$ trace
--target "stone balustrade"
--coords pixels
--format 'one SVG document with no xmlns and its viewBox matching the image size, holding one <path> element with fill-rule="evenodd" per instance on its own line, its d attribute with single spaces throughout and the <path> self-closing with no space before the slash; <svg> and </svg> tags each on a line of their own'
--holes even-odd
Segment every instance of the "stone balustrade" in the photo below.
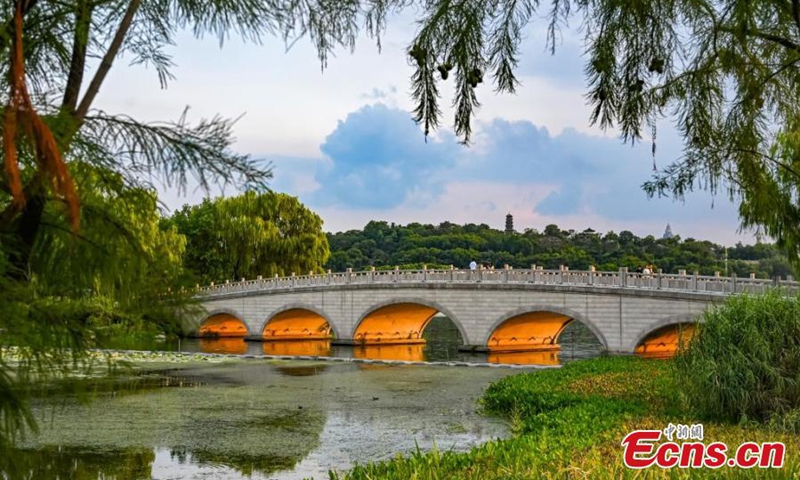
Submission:
<svg viewBox="0 0 800 480">
<path fill-rule="evenodd" d="M 541 267 L 533 266 L 528 269 L 517 269 L 509 267 L 501 269 L 481 269 L 473 270 L 463 269 L 381 270 L 353 271 L 349 268 L 346 272 L 300 275 L 293 275 L 286 277 L 261 278 L 197 287 L 197 291 L 205 297 L 247 292 L 263 292 L 343 285 L 443 283 L 460 284 L 536 284 L 633 289 L 648 289 L 685 292 L 698 292 L 722 294 L 761 293 L 773 288 L 779 287 L 788 294 L 797 294 L 800 289 L 800 283 L 787 279 L 759 279 L 752 275 L 748 278 L 715 275 L 711 276 L 692 274 L 682 271 L 677 274 L 664 274 L 659 272 L 647 274 L 630 272 L 625 267 L 613 272 L 590 271 L 574 271 L 564 267 L 558 270 L 545 270 Z"/>
</svg>

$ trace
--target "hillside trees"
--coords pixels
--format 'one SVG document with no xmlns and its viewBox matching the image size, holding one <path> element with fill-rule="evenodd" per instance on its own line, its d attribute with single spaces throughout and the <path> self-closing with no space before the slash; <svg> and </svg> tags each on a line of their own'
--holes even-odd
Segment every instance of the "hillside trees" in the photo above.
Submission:
<svg viewBox="0 0 800 480">
<path fill-rule="evenodd" d="M 585 269 L 593 265 L 599 270 L 612 271 L 624 266 L 632 270 L 651 263 L 666 273 L 675 273 L 682 269 L 711 275 L 716 271 L 725 272 L 726 248 L 708 241 L 681 238 L 657 239 L 652 236 L 638 237 L 630 231 L 598 233 L 589 229 L 579 232 L 561 230 L 557 225 L 548 225 L 541 234 L 534 230 L 508 234 L 485 225 L 457 225 L 447 222 L 439 226 L 418 224 L 398 225 L 371 221 L 363 231 L 353 230 L 328 235 L 332 255 L 326 267 L 339 272 L 351 267 L 357 270 L 373 266 L 377 268 L 420 268 L 426 264 L 431 268 L 437 265 L 466 268 L 471 260 L 497 268 L 507 264 L 517 268 L 529 268 L 532 263 L 553 270 L 564 264 L 574 270 Z M 743 277 L 755 272 L 759 277 L 787 276 L 791 270 L 787 259 L 774 244 L 744 245 L 740 244 L 727 249 L 727 271 Z"/>
</svg>

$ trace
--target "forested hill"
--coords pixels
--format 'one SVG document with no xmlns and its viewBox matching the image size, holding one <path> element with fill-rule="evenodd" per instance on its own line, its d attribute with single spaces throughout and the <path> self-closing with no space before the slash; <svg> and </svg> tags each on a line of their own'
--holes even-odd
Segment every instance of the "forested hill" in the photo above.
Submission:
<svg viewBox="0 0 800 480">
<path fill-rule="evenodd" d="M 471 260 L 498 268 L 506 264 L 519 268 L 529 268 L 533 264 L 556 270 L 562 264 L 573 270 L 581 270 L 593 265 L 599 270 L 608 271 L 626 267 L 632 270 L 650 263 L 668 273 L 677 273 L 679 268 L 711 275 L 716 271 L 725 272 L 725 247 L 708 241 L 682 238 L 658 239 L 651 236 L 641 238 L 628 231 L 601 233 L 588 229 L 582 232 L 561 229 L 556 225 L 547 225 L 542 233 L 534 229 L 527 229 L 522 233 L 506 233 L 483 224 L 458 225 L 447 222 L 436 225 L 413 223 L 403 226 L 380 221 L 370 221 L 364 229 L 328 234 L 331 255 L 325 267 L 337 271 L 344 271 L 347 267 L 359 270 L 374 266 L 378 268 L 421 268 L 424 263 L 430 268 L 447 268 L 451 265 L 466 269 Z M 727 249 L 727 272 L 747 277 L 752 271 L 760 277 L 784 276 L 793 274 L 785 256 L 772 244 L 739 245 Z"/>
</svg>

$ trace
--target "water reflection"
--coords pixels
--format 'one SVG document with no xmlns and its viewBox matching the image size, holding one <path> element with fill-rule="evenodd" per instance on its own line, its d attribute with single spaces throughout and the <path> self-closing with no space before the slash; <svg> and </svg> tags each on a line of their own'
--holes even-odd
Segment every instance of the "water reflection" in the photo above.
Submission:
<svg viewBox="0 0 800 480">
<path fill-rule="evenodd" d="M 506 352 L 500 353 L 492 352 L 488 354 L 488 362 L 498 364 L 535 365 L 556 365 L 560 364 L 559 358 L 557 350 L 548 350 L 546 351 L 532 351 Z"/>
<path fill-rule="evenodd" d="M 219 338 L 202 338 L 198 340 L 199 351 L 206 353 L 233 354 L 243 354 L 247 353 L 248 347 L 243 338 L 229 338 L 221 337 Z"/>
<path fill-rule="evenodd" d="M 263 342 L 262 348 L 263 354 L 268 355 L 312 356 L 329 356 L 331 353 L 331 344 L 330 340 L 295 340 L 293 341 L 271 341 Z"/>
<path fill-rule="evenodd" d="M 57 447 L 50 446 L 35 450 L 16 450 L 0 457 L 0 477 L 9 480 L 33 480 L 55 478 L 67 480 L 140 480 L 144 478 L 151 478 L 152 467 L 156 456 L 153 449 L 143 448 L 130 448 L 106 451 L 93 451 L 75 447 Z"/>
<path fill-rule="evenodd" d="M 408 361 L 422 361 L 426 360 L 425 350 L 426 344 L 395 345 L 373 345 L 353 347 L 353 354 L 354 358 L 381 360 Z"/>
</svg>

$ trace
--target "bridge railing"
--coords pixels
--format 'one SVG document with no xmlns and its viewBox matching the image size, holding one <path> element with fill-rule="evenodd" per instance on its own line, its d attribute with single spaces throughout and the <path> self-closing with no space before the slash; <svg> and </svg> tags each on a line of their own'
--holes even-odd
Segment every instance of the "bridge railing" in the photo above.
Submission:
<svg viewBox="0 0 800 480">
<path fill-rule="evenodd" d="M 684 271 L 678 274 L 646 273 L 629 272 L 624 268 L 614 272 L 586 271 L 571 271 L 565 268 L 557 270 L 544 270 L 540 266 L 529 269 L 515 269 L 511 268 L 467 270 L 459 269 L 435 270 L 386 270 L 352 271 L 322 274 L 294 275 L 286 277 L 262 278 L 198 287 L 199 292 L 206 295 L 214 295 L 258 291 L 284 290 L 302 287 L 321 287 L 333 285 L 375 284 L 389 284 L 451 283 L 460 284 L 476 283 L 499 284 L 507 283 L 518 284 L 541 284 L 650 289 L 728 294 L 745 293 L 762 293 L 771 288 L 779 287 L 787 293 L 796 294 L 800 291 L 800 284 L 793 280 L 745 278 L 688 274 Z"/>
</svg>

